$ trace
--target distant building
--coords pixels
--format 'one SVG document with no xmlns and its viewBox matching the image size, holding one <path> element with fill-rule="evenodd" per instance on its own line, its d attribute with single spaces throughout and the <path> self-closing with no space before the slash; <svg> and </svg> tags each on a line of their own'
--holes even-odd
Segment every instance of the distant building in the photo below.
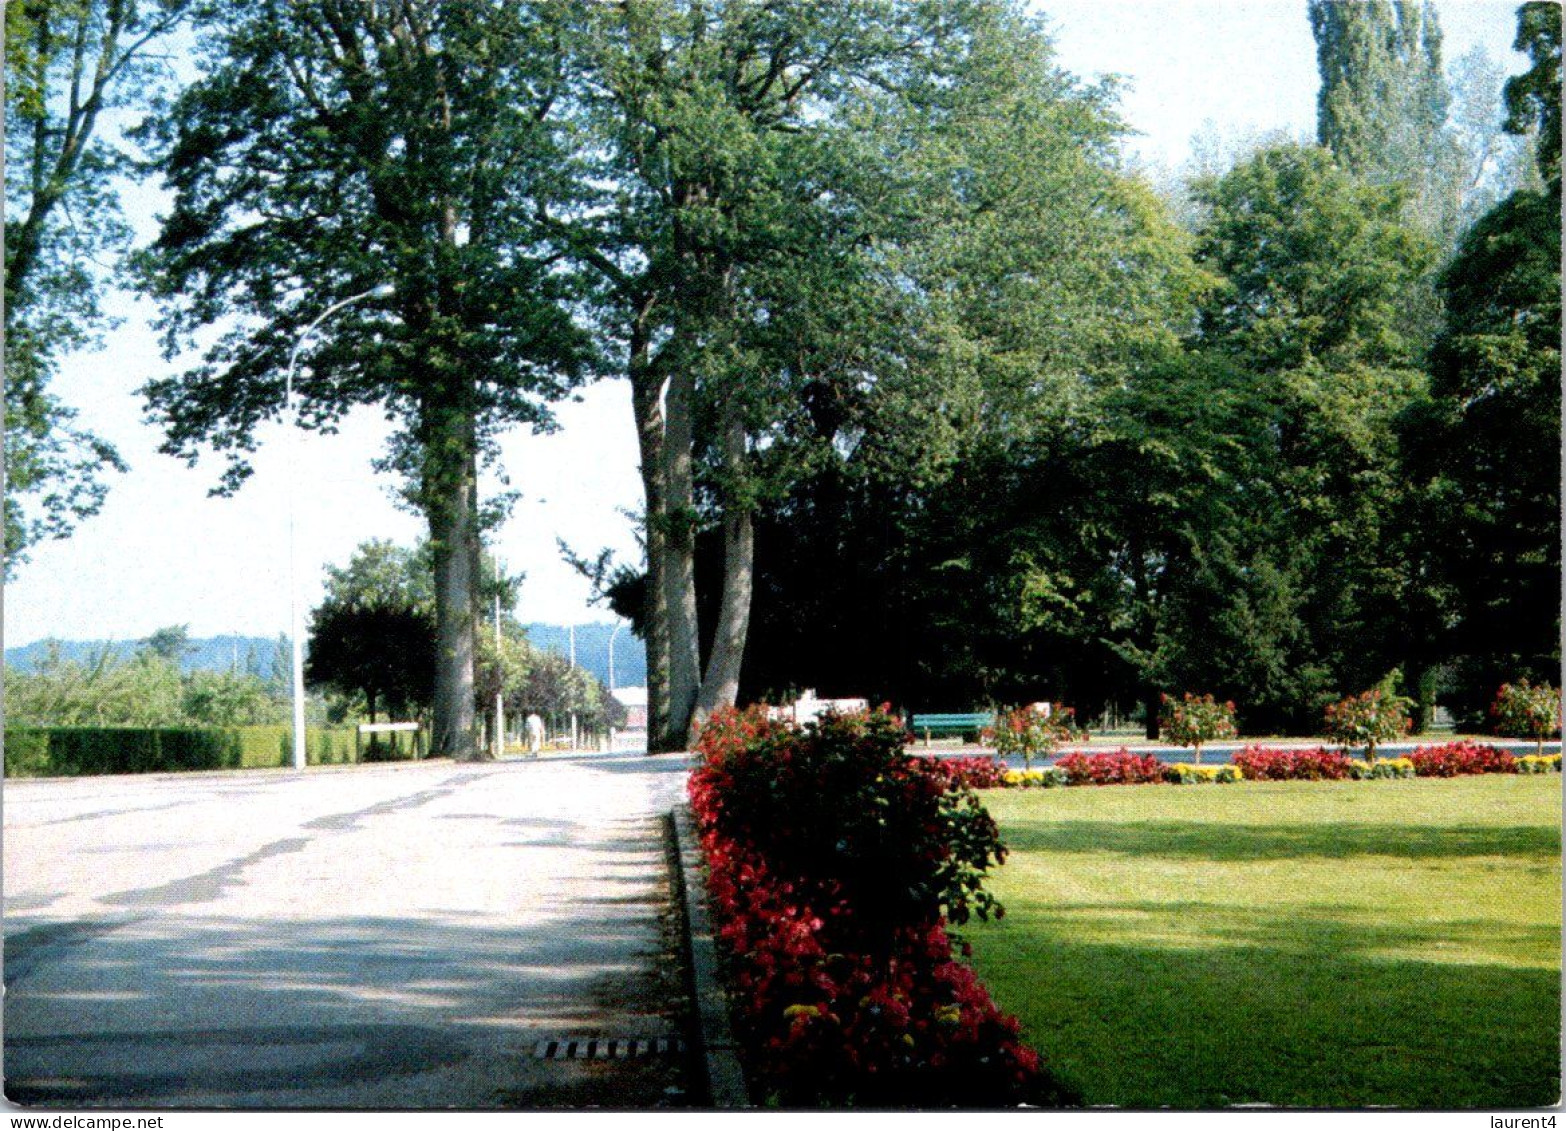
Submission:
<svg viewBox="0 0 1566 1131">
<path fill-rule="evenodd" d="M 613 690 L 610 694 L 627 710 L 626 730 L 646 730 L 648 725 L 648 692 L 646 687 L 621 687 Z"/>
</svg>

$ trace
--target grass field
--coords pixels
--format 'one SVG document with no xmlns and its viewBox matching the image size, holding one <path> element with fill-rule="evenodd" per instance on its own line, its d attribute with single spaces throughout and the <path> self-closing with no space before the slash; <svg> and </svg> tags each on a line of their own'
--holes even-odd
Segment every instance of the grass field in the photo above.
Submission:
<svg viewBox="0 0 1566 1131">
<path fill-rule="evenodd" d="M 975 948 L 974 964 L 1001 1006 L 1022 1018 L 1025 1037 L 1088 1105 L 1195 1108 L 1257 1103 L 1309 1107 L 1510 1107 L 1554 1104 L 1560 1092 L 1561 777 L 1491 776 L 1448 780 L 1256 783 L 1188 787 L 1132 786 L 984 794 L 1012 853 L 990 882 L 1008 910 L 1004 920 L 963 929 Z"/>
</svg>

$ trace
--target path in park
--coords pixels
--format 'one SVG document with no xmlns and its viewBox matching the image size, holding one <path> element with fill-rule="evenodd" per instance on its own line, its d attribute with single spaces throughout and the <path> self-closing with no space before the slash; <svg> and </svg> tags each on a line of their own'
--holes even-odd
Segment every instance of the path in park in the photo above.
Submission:
<svg viewBox="0 0 1566 1131">
<path fill-rule="evenodd" d="M 463 1108 L 680 1105 L 689 1089 L 683 1057 L 657 1054 L 657 1038 L 681 1038 L 681 986 L 669 915 L 669 881 L 662 815 L 683 794 L 685 759 L 630 754 L 465 766 L 445 762 L 287 771 L 6 782 L 4 797 L 4 1093 L 14 1104 L 83 1106 Z M 537 1042 L 567 1035 L 650 1041 L 652 1054 L 620 1060 L 537 1059 Z"/>
</svg>

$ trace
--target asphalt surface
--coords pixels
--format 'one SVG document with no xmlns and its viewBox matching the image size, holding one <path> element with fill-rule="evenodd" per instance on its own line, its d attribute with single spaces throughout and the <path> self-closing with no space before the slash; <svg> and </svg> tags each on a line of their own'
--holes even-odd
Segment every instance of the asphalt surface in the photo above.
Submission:
<svg viewBox="0 0 1566 1131">
<path fill-rule="evenodd" d="M 673 1042 L 685 1036 L 662 815 L 683 795 L 686 759 L 619 754 L 472 765 L 452 763 L 8 782 L 4 790 L 4 1084 L 6 1099 L 25 1106 L 101 1107 L 457 1109 L 681 1106 L 691 1101 L 686 1064 Z M 539 1059 L 538 1042 L 568 1037 L 615 1039 L 606 1059 Z"/>
</svg>

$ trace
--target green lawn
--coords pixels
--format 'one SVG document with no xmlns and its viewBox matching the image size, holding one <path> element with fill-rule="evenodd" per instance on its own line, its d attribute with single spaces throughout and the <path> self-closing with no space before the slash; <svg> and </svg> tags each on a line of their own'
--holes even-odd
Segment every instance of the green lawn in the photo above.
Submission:
<svg viewBox="0 0 1566 1131">
<path fill-rule="evenodd" d="M 1012 854 L 990 883 L 1008 910 L 1004 921 L 965 927 L 977 969 L 1002 1008 L 1020 1016 L 1026 1038 L 1089 1105 L 1205 1107 L 1260 1103 L 1288 1106 L 1512 1107 L 1554 1104 L 1560 1092 L 1561 777 L 1492 775 L 1467 779 L 1081 788 L 985 794 Z"/>
</svg>

